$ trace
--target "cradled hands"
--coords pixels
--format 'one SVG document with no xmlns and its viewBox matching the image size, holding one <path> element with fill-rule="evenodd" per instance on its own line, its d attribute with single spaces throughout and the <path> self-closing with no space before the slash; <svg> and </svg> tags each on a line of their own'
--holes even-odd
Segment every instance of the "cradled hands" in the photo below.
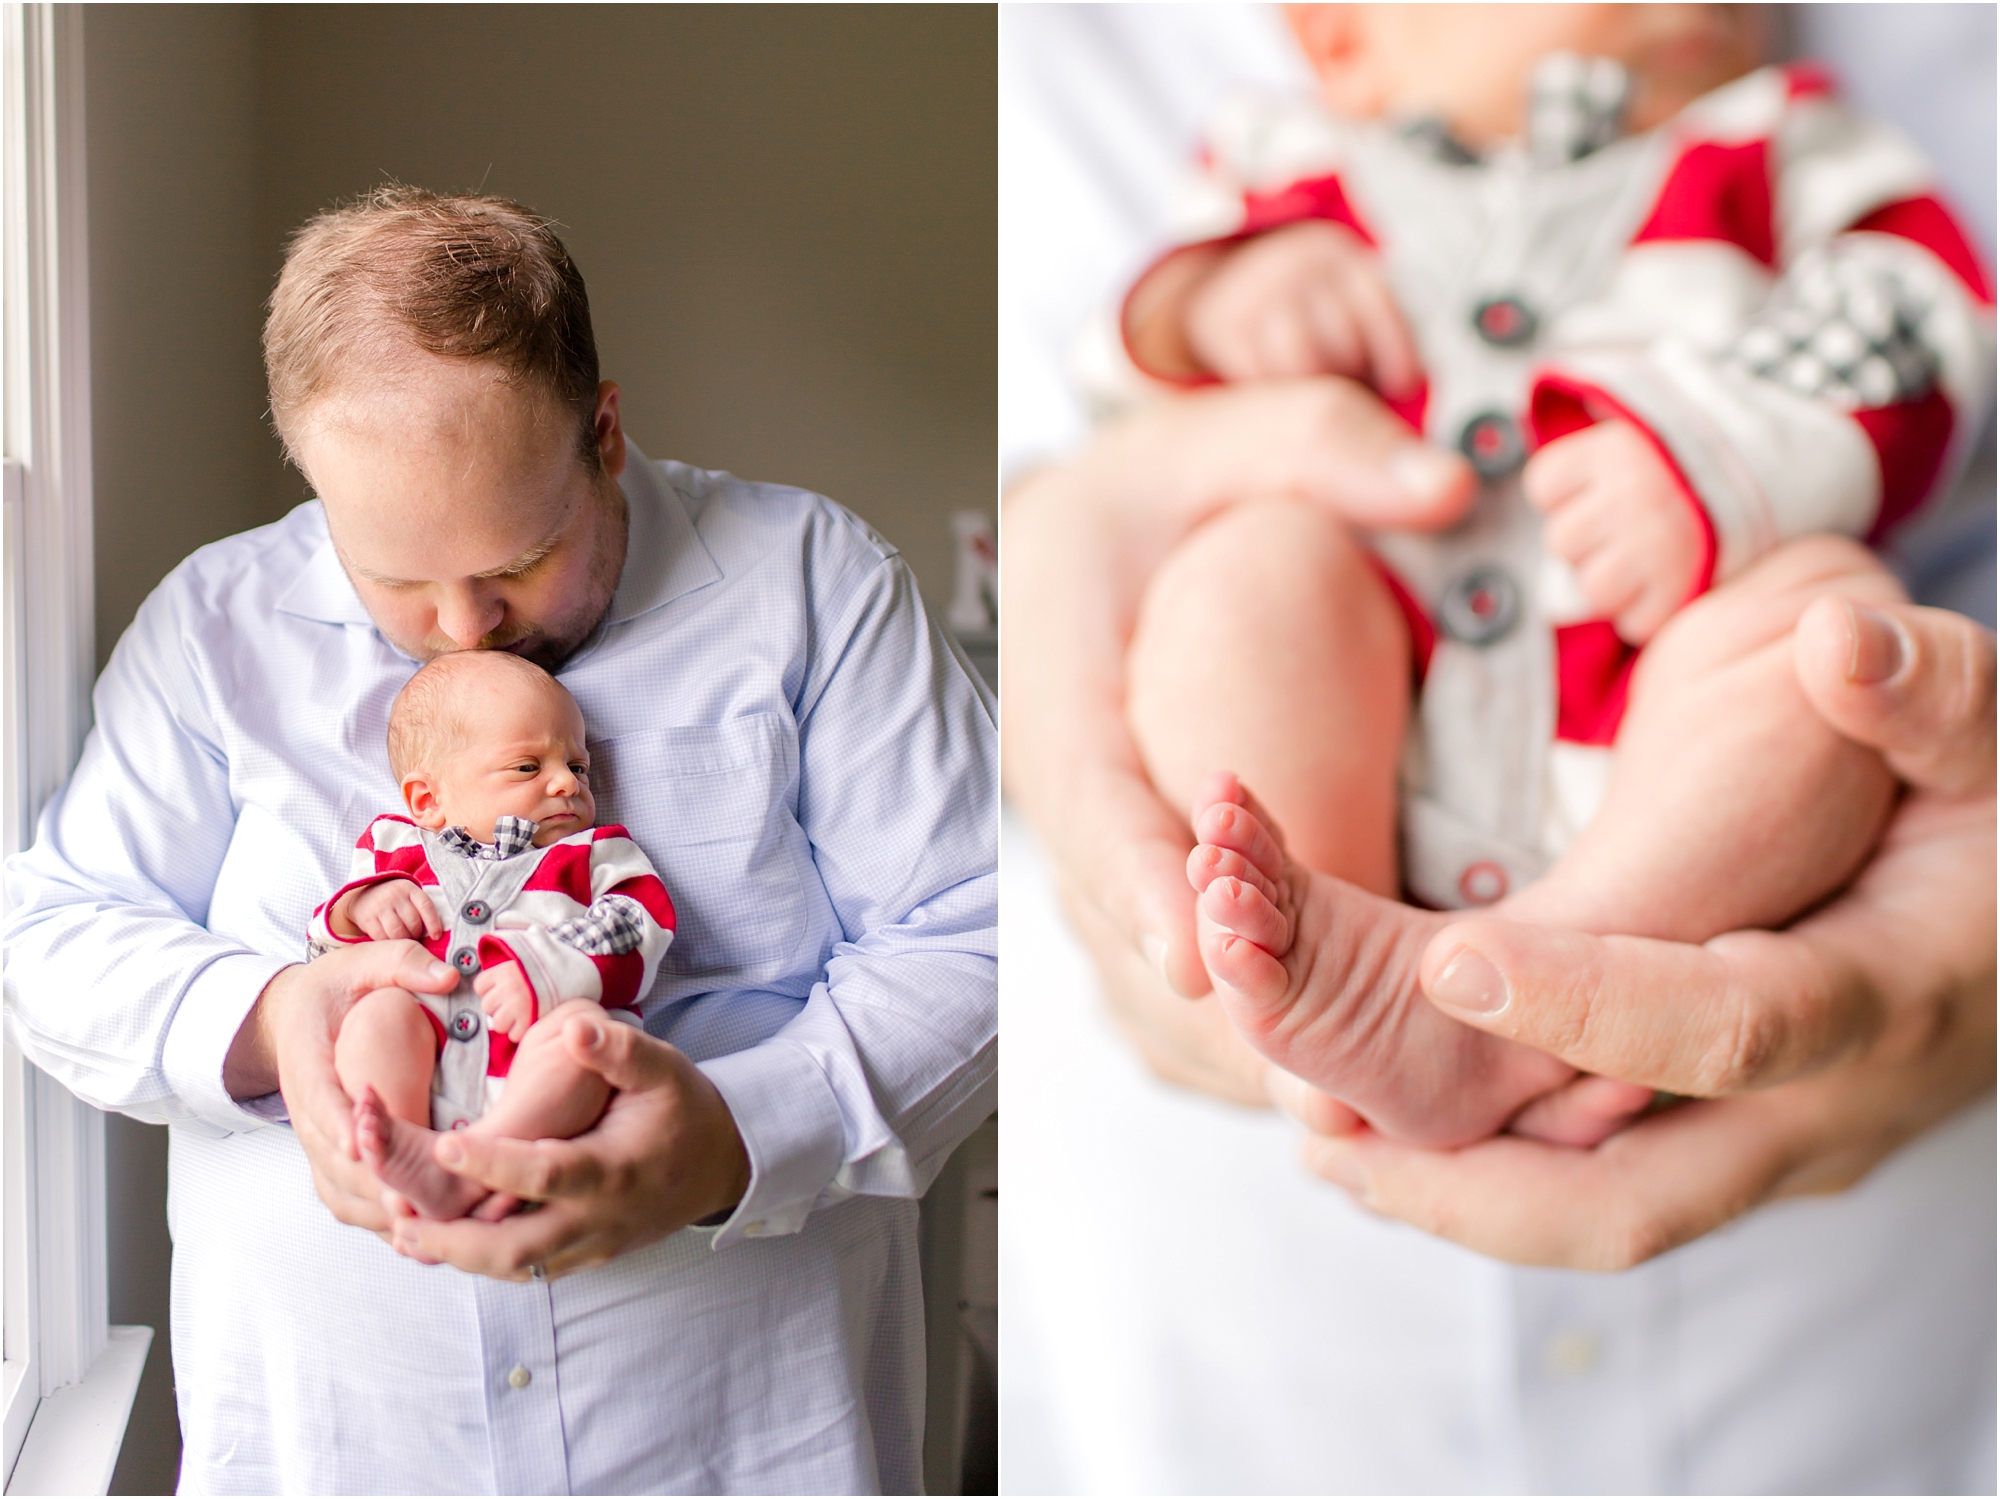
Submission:
<svg viewBox="0 0 2000 1499">
<path fill-rule="evenodd" d="M 1703 528 L 1665 457 L 1634 424 L 1610 419 L 1553 441 L 1532 456 L 1522 475 L 1524 497 L 1544 516 L 1543 540 L 1549 551 L 1571 565 L 1596 617 L 1612 619 L 1620 637 L 1635 645 L 1645 644 L 1689 597 L 1697 581 L 1706 543 Z"/>
</svg>

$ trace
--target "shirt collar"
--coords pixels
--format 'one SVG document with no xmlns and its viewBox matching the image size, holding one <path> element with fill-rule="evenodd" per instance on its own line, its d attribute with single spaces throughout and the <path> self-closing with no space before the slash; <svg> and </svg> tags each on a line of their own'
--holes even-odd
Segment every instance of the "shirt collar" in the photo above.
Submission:
<svg viewBox="0 0 2000 1499">
<path fill-rule="evenodd" d="M 627 621 L 720 579 L 722 575 L 690 519 L 683 496 L 655 464 L 628 440 L 626 466 L 618 481 L 629 511 L 626 559 L 605 624 Z M 319 501 L 312 501 L 313 521 L 319 543 L 274 606 L 281 612 L 325 623 L 374 625 L 333 548 Z"/>
<path fill-rule="evenodd" d="M 531 847 L 539 824 L 533 820 L 503 814 L 496 819 L 493 844 L 483 843 L 471 837 L 463 827 L 449 827 L 438 833 L 439 841 L 450 850 L 464 857 L 489 861 L 504 861 Z"/>
</svg>

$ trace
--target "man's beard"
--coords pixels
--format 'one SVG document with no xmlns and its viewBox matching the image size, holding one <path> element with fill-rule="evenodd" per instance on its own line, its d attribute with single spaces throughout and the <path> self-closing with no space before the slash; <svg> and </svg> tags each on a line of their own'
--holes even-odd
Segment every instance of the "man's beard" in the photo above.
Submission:
<svg viewBox="0 0 2000 1499">
<path fill-rule="evenodd" d="M 568 615 L 552 621 L 513 621 L 480 640 L 474 649 L 497 649 L 516 654 L 554 675 L 595 632 L 614 598 L 626 555 L 629 520 L 623 495 L 613 483 L 606 498 L 588 581 L 588 598 Z M 441 635 L 427 639 L 416 656 L 422 663 L 465 648 Z"/>
</svg>

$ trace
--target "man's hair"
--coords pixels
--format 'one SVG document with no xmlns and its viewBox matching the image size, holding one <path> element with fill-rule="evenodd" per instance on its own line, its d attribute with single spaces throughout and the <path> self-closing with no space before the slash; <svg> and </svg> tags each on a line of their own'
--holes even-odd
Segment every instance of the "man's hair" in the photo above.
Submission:
<svg viewBox="0 0 2000 1499">
<path fill-rule="evenodd" d="M 567 691 L 541 666 L 505 651 L 465 650 L 439 655 L 420 669 L 401 689 L 391 706 L 387 737 L 390 766 L 399 785 L 412 770 L 436 771 L 440 760 L 456 751 L 470 739 L 477 725 L 471 719 L 464 689 L 483 670 L 510 673 L 522 680 Z"/>
<path fill-rule="evenodd" d="M 600 371 L 584 282 L 549 220 L 506 198 L 445 194 L 389 183 L 356 201 L 317 214 L 293 234 L 268 309 L 263 344 L 273 422 L 291 457 L 295 419 L 315 399 L 393 363 L 410 351 L 494 363 L 509 384 L 547 392 L 576 414 L 580 455 L 593 472 L 600 464 L 594 425 Z"/>
</svg>

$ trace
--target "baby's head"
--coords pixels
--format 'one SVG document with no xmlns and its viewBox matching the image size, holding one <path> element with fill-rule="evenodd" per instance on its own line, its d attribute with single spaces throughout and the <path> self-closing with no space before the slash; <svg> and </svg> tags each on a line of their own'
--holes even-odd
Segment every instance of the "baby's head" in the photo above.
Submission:
<svg viewBox="0 0 2000 1499">
<path fill-rule="evenodd" d="M 497 819 L 506 814 L 535 821 L 539 826 L 533 843 L 540 847 L 594 825 L 595 803 L 589 786 L 583 717 L 571 694 L 542 668 L 507 652 L 470 650 L 438 656 L 409 680 L 392 705 L 388 734 L 389 760 L 413 820 L 431 830 L 458 825 L 479 842 L 492 842 Z"/>
<path fill-rule="evenodd" d="M 1291 27 L 1320 79 L 1324 96 L 1334 111 L 1352 117 L 1442 118 L 1456 137 L 1477 148 L 1521 134 L 1533 65 L 1552 52 L 1613 59 L 1626 68 L 1631 89 L 1627 117 L 1633 129 L 1649 130 L 1701 95 L 1757 66 L 1765 46 L 1762 7 L 1746 5 L 1644 4 L 1474 4 L 1287 5 Z"/>
</svg>

